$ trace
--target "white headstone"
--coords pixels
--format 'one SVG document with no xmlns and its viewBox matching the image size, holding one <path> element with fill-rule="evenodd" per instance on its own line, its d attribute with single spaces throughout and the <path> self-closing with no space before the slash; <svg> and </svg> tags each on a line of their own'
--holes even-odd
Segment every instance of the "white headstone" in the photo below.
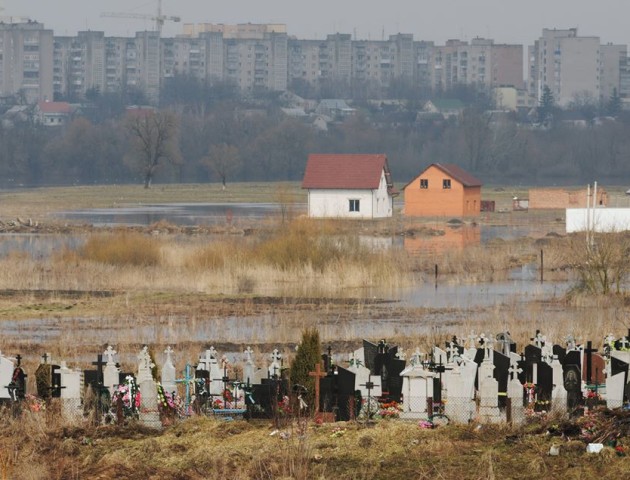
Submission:
<svg viewBox="0 0 630 480">
<path fill-rule="evenodd" d="M 75 421 L 81 419 L 83 413 L 82 396 L 84 390 L 83 371 L 77 370 L 69 369 L 65 361 L 61 361 L 58 371 L 60 375 L 60 384 L 61 388 L 60 393 L 62 408 L 62 415 L 68 421 Z"/>
<path fill-rule="evenodd" d="M 475 415 L 476 407 L 474 399 L 475 395 L 475 382 L 478 366 L 474 361 L 463 357 L 449 369 L 444 372 L 442 381 L 443 385 L 442 395 L 446 399 L 445 408 L 445 414 L 456 423 L 467 423 L 473 419 Z"/>
<path fill-rule="evenodd" d="M 523 403 L 524 397 L 524 390 L 523 386 L 518 379 L 518 374 L 522 372 L 517 363 L 520 359 L 520 357 L 512 353 L 510 356 L 510 367 L 509 367 L 507 395 L 510 400 L 511 398 L 511 410 L 512 422 L 516 424 L 520 423 L 525 420 L 525 408 Z"/>
<path fill-rule="evenodd" d="M 243 368 L 243 382 L 253 384 L 255 376 L 256 368 L 253 358 L 254 351 L 248 346 L 244 352 L 245 356 L 245 362 Z"/>
<path fill-rule="evenodd" d="M 14 370 L 14 363 L 8 358 L 0 354 L 0 398 L 8 399 L 11 398 L 9 391 L 7 387 L 12 381 L 13 374 Z"/>
<path fill-rule="evenodd" d="M 139 420 L 144 426 L 157 429 L 162 427 L 159 412 L 156 385 L 152 375 L 152 369 L 154 365 L 151 359 L 148 351 L 148 347 L 145 346 L 138 355 L 138 368 L 137 381 L 141 396 L 141 402 L 139 414 Z"/>
<path fill-rule="evenodd" d="M 176 369 L 173 363 L 172 358 L 173 350 L 169 345 L 164 352 L 165 356 L 165 360 L 161 370 L 161 383 L 163 388 L 165 392 L 171 393 L 177 391 L 176 382 Z"/>
<path fill-rule="evenodd" d="M 479 392 L 480 396 L 479 417 L 482 422 L 497 423 L 503 421 L 498 405 L 498 382 L 493 376 L 494 367 L 493 363 L 486 358 L 481 364 L 479 368 Z"/>
<path fill-rule="evenodd" d="M 119 376 L 120 370 L 117 366 L 115 360 L 115 355 L 118 353 L 112 348 L 109 344 L 103 355 L 106 362 L 105 367 L 103 371 L 103 376 L 104 386 L 109 389 L 110 394 L 114 393 L 115 386 L 119 385 Z"/>
<path fill-rule="evenodd" d="M 427 418 L 433 413 L 428 410 L 428 399 L 433 397 L 433 380 L 435 373 L 428 370 L 420 363 L 406 367 L 399 375 L 403 377 L 403 384 L 402 389 L 403 401 L 402 410 L 400 417 L 406 419 Z"/>
<path fill-rule="evenodd" d="M 551 362 L 553 383 L 552 396 L 552 410 L 561 413 L 566 412 L 567 406 L 567 392 L 564 386 L 564 380 L 563 367 L 559 360 L 557 355 L 553 355 L 553 358 Z"/>
</svg>

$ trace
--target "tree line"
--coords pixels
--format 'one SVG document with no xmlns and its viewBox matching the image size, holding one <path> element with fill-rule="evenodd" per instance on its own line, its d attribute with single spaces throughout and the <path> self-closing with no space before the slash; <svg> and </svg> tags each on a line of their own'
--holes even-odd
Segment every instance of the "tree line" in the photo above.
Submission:
<svg viewBox="0 0 630 480">
<path fill-rule="evenodd" d="M 286 116 L 282 111 L 283 102 L 279 97 L 244 99 L 235 97 L 226 86 L 192 94 L 189 90 L 166 89 L 163 103 L 158 110 L 140 109 L 127 111 L 120 100 L 95 95 L 94 101 L 64 127 L 46 127 L 30 119 L 0 124 L 0 186 L 135 183 L 149 187 L 154 182 L 220 182 L 225 186 L 234 181 L 292 181 L 301 180 L 309 153 L 387 153 L 395 182 L 405 184 L 432 162 L 455 163 L 479 177 L 484 183 L 507 184 L 575 184 L 596 180 L 618 184 L 630 181 L 630 118 L 620 110 L 599 120 L 594 116 L 579 125 L 561 120 L 565 114 L 548 101 L 543 110 L 545 122 L 525 122 L 516 113 L 489 112 L 486 98 L 475 96 L 459 117 L 441 121 L 423 120 L 416 116 L 419 104 L 410 99 L 394 111 L 357 100 L 355 115 L 333 121 L 326 131 L 316 130 L 308 120 Z"/>
</svg>

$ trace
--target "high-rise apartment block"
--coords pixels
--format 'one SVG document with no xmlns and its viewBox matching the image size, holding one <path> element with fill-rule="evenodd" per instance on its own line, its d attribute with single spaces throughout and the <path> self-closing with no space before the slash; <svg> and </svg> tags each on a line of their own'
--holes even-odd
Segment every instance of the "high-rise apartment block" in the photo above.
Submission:
<svg viewBox="0 0 630 480">
<path fill-rule="evenodd" d="M 413 35 L 400 33 L 378 40 L 355 40 L 350 34 L 336 33 L 319 40 L 288 37 L 285 24 L 185 24 L 182 35 L 162 39 L 157 32 L 139 32 L 133 37 L 106 37 L 103 32 L 83 31 L 74 36 L 55 36 L 39 22 L 0 23 L 0 96 L 19 96 L 30 103 L 57 98 L 78 102 L 90 91 L 112 92 L 132 88 L 140 89 L 153 102 L 157 102 L 164 82 L 178 75 L 190 76 L 211 85 L 218 82 L 232 83 L 247 95 L 267 91 L 284 91 L 298 85 L 351 87 L 366 96 L 377 98 L 387 93 L 396 94 L 390 87 L 419 87 L 445 92 L 461 84 L 490 89 L 502 87 L 522 92 L 524 81 L 522 45 L 498 44 L 491 39 L 475 38 L 470 41 L 450 40 L 443 45 L 414 40 Z M 600 37 L 580 37 L 574 29 L 544 29 L 541 36 L 527 51 L 527 90 L 539 101 L 545 86 L 550 88 L 558 104 L 564 107 L 576 98 L 607 99 L 616 91 L 623 98 L 630 98 L 630 66 L 625 45 L 600 45 Z"/>
<path fill-rule="evenodd" d="M 0 96 L 5 97 L 18 95 L 24 101 L 31 103 L 53 99 L 53 31 L 44 29 L 42 24 L 30 21 L 22 23 L 0 23 Z"/>
<path fill-rule="evenodd" d="M 542 35 L 528 50 L 529 90 L 540 101 L 546 86 L 550 89 L 557 104 L 565 107 L 572 102 L 591 99 L 596 102 L 611 96 L 616 89 L 621 95 L 622 77 L 627 59 L 627 47 L 622 45 L 600 45 L 600 38 L 595 36 L 583 37 L 578 36 L 576 28 L 562 30 L 556 29 L 543 29 Z"/>
</svg>

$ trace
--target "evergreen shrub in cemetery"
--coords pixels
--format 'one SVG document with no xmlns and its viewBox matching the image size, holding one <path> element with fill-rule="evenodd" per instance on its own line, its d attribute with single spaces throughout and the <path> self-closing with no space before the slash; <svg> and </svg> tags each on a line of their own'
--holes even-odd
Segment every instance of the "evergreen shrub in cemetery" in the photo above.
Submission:
<svg viewBox="0 0 630 480">
<path fill-rule="evenodd" d="M 295 357 L 290 368 L 290 378 L 292 386 L 301 385 L 307 388 L 309 398 L 305 401 L 311 406 L 313 401 L 308 401 L 313 398 L 314 390 L 314 377 L 308 375 L 321 360 L 321 348 L 319 332 L 316 328 L 311 328 L 303 331 L 302 335 L 302 339 Z"/>
</svg>

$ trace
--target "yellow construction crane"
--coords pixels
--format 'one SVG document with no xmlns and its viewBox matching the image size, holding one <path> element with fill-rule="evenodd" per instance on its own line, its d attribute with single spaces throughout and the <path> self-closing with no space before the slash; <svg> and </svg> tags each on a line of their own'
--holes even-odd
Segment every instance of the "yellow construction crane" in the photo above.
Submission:
<svg viewBox="0 0 630 480">
<path fill-rule="evenodd" d="M 155 16 L 147 14 L 120 12 L 105 12 L 101 13 L 101 17 L 122 18 L 134 18 L 138 19 L 151 20 L 155 22 L 155 29 L 161 37 L 162 28 L 166 20 L 180 23 L 181 19 L 179 16 L 168 16 L 162 14 L 162 0 L 158 0 L 157 5 L 157 13 Z"/>
</svg>

